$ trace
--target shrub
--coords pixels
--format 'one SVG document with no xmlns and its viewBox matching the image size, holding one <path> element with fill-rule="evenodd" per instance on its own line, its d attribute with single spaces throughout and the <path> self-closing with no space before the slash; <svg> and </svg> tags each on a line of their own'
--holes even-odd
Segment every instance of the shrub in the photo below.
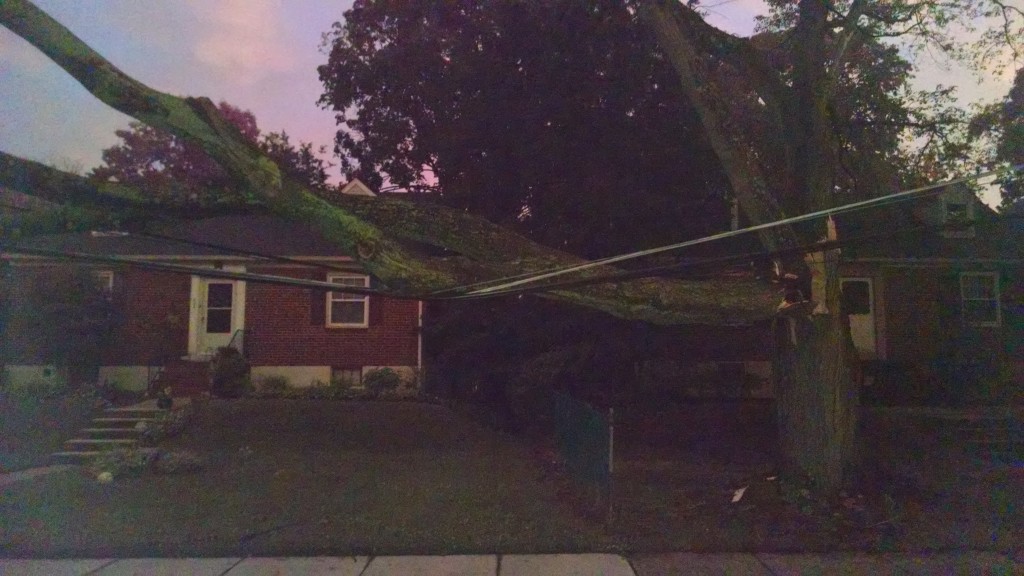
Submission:
<svg viewBox="0 0 1024 576">
<path fill-rule="evenodd" d="M 250 391 L 251 385 L 249 378 L 249 364 L 238 350 L 232 347 L 220 347 L 210 362 L 211 378 L 211 392 L 216 396 L 226 398 L 235 398 L 243 396 Z"/>
<path fill-rule="evenodd" d="M 61 382 L 53 382 L 41 379 L 32 380 L 16 386 L 12 386 L 7 389 L 6 394 L 13 400 L 22 404 L 33 403 L 37 403 L 47 399 L 56 397 L 65 392 L 66 389 Z"/>
<path fill-rule="evenodd" d="M 155 449 L 133 448 L 125 448 L 106 451 L 95 457 L 87 468 L 95 477 L 104 472 L 112 474 L 114 478 L 125 476 L 135 476 L 140 475 L 152 465 L 160 455 Z"/>
<path fill-rule="evenodd" d="M 206 466 L 206 458 L 193 451 L 185 450 L 177 450 L 173 451 L 161 452 L 155 462 L 153 468 L 154 472 L 162 474 L 169 474 L 189 472 L 200 470 Z"/>
<path fill-rule="evenodd" d="M 363 384 L 373 395 L 378 396 L 385 392 L 389 392 L 397 389 L 402 383 L 402 379 L 400 375 L 391 368 L 372 369 L 366 373 L 363 378 Z"/>
<path fill-rule="evenodd" d="M 141 433 L 140 440 L 147 445 L 154 445 L 167 438 L 175 436 L 183 431 L 194 415 L 195 410 L 190 404 L 179 409 L 165 412 L 151 422 L 142 422 L 137 426 Z"/>
<path fill-rule="evenodd" d="M 263 377 L 259 380 L 258 391 L 259 395 L 275 396 L 284 395 L 291 389 L 289 378 L 281 375 L 272 375 Z"/>
</svg>

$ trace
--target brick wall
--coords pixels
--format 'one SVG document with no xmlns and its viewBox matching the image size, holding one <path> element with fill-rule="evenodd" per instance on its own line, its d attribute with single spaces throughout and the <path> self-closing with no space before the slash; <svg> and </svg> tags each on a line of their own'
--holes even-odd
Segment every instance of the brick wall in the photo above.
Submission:
<svg viewBox="0 0 1024 576">
<path fill-rule="evenodd" d="M 253 366 L 331 366 L 337 368 L 356 368 L 375 365 L 415 365 L 417 360 L 417 302 L 370 296 L 369 328 L 329 328 L 325 326 L 325 296 L 322 292 L 290 287 L 249 283 L 246 287 L 246 323 L 245 346 L 246 354 Z M 326 279 L 326 272 L 280 267 L 249 267 L 251 272 L 286 276 L 321 281 Z"/>
<path fill-rule="evenodd" d="M 190 281 L 188 276 L 118 269 L 114 271 L 114 285 L 110 296 L 114 305 L 114 334 L 107 349 L 103 351 L 101 360 L 104 365 L 148 365 L 168 356 L 183 356 L 187 351 L 187 337 Z M 38 288 L 44 284 L 59 285 L 77 269 L 72 265 L 58 266 L 16 266 L 10 272 L 10 292 L 8 298 L 8 316 L 4 339 L 4 360 L 11 364 L 36 364 L 48 361 L 37 342 L 41 317 L 34 304 L 42 291 Z"/>
<path fill-rule="evenodd" d="M 162 273 L 137 269 L 114 270 L 113 298 L 121 311 L 118 335 L 104 357 L 105 365 L 156 365 L 165 363 L 167 359 L 180 358 L 188 353 L 188 335 L 191 280 L 187 275 Z"/>
</svg>

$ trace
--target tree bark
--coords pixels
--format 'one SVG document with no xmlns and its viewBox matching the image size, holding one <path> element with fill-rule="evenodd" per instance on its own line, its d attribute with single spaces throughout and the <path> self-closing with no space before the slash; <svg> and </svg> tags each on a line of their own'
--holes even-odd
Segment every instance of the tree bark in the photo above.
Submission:
<svg viewBox="0 0 1024 576">
<path fill-rule="evenodd" d="M 720 31 L 711 31 L 698 15 L 675 0 L 650 0 L 642 6 L 642 16 L 649 22 L 681 80 L 685 92 L 697 110 L 710 141 L 725 170 L 742 210 L 755 225 L 783 218 L 780 198 L 796 198 L 805 212 L 827 208 L 831 203 L 833 154 L 835 146 L 829 134 L 828 101 L 833 94 L 819 45 L 826 36 L 827 6 L 820 0 L 801 1 L 801 16 L 793 42 L 797 59 L 790 88 L 778 76 L 771 78 L 770 67 L 743 38 L 720 39 Z M 806 476 L 825 493 L 837 492 L 854 457 L 853 442 L 857 397 L 849 366 L 848 331 L 840 309 L 839 255 L 831 252 L 810 268 L 790 261 L 786 270 L 798 269 L 802 274 L 821 276 L 817 293 L 804 295 L 818 303 L 810 317 L 791 313 L 772 334 L 775 350 L 773 369 L 778 423 L 785 471 L 791 476 Z M 729 118 L 726 93 L 716 83 L 707 48 L 713 41 L 730 48 L 716 55 L 718 61 L 737 68 L 752 84 L 782 133 L 786 148 L 784 166 L 767 166 L 763 163 L 765 143 L 751 141 L 751 136 Z M 760 237 L 769 250 L 798 244 L 796 231 L 786 228 Z M 793 189 L 769 189 L 769 169 L 785 175 L 777 180 Z M 816 233 L 825 236 L 824 221 Z"/>
</svg>

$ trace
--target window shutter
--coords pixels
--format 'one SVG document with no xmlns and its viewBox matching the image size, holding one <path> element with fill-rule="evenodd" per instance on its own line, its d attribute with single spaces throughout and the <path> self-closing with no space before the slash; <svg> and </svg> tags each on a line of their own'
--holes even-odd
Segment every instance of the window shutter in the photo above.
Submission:
<svg viewBox="0 0 1024 576">
<path fill-rule="evenodd" d="M 326 292 L 319 290 L 310 290 L 310 325 L 315 325 L 324 326 L 326 322 Z M 314 280 L 325 281 L 326 276 L 314 276 Z"/>
</svg>

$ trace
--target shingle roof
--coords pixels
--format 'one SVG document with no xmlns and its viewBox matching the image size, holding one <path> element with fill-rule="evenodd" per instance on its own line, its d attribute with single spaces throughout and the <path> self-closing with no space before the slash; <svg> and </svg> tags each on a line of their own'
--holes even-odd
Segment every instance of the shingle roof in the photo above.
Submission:
<svg viewBox="0 0 1024 576">
<path fill-rule="evenodd" d="M 233 215 L 190 221 L 183 221 L 152 228 L 153 232 L 183 240 L 219 246 L 267 255 L 295 257 L 327 257 L 348 256 L 338 246 L 307 226 L 270 215 Z M 33 248 L 94 254 L 129 256 L 230 256 L 230 253 L 211 248 L 132 234 L 84 232 L 37 236 L 23 240 L 20 245 Z"/>
<path fill-rule="evenodd" d="M 965 261 L 972 260 L 1024 260 L 1024 220 L 999 215 L 980 204 L 976 207 L 974 219 L 974 235 L 970 237 L 951 237 L 943 234 L 942 228 L 931 225 L 908 205 L 899 205 L 857 213 L 846 214 L 837 218 L 840 242 L 867 236 L 876 236 L 877 240 L 861 243 L 855 243 L 843 251 L 845 260 L 868 259 L 936 259 Z"/>
</svg>

